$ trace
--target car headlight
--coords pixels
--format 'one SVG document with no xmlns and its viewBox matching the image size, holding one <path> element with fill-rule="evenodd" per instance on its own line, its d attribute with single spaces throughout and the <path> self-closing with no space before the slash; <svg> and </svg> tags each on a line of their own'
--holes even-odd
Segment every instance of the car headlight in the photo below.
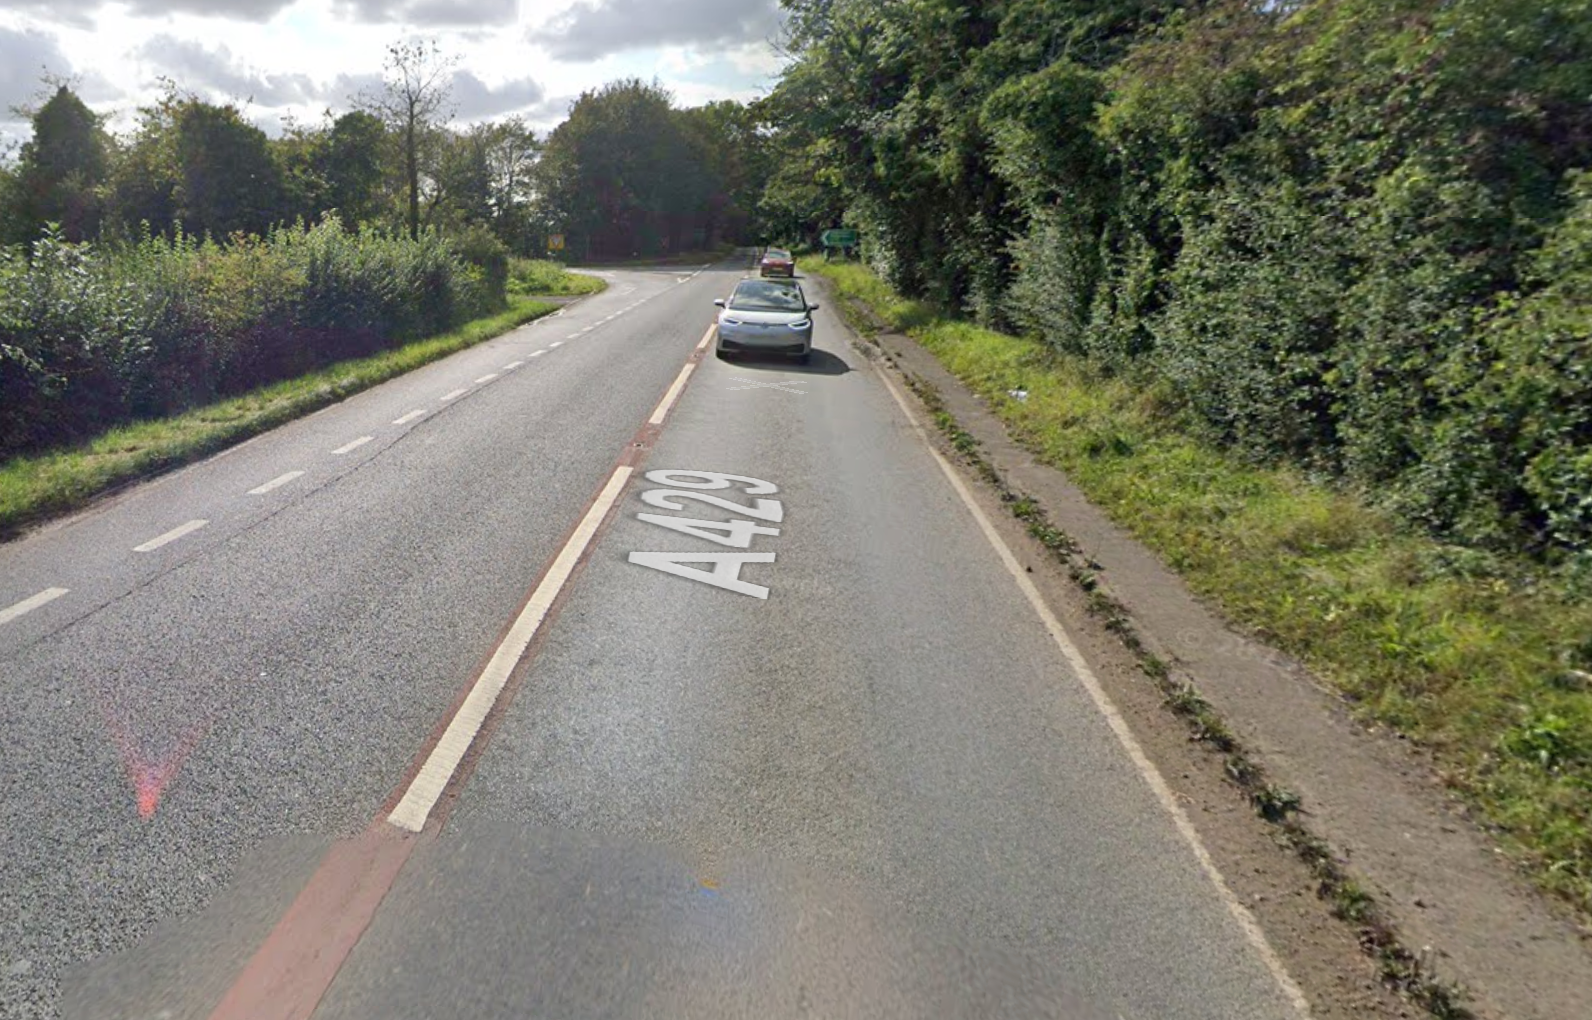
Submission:
<svg viewBox="0 0 1592 1020">
<path fill-rule="evenodd" d="M 796 330 L 804 330 L 809 328 L 813 325 L 810 319 L 804 319 L 789 324 L 789 328 Z"/>
</svg>

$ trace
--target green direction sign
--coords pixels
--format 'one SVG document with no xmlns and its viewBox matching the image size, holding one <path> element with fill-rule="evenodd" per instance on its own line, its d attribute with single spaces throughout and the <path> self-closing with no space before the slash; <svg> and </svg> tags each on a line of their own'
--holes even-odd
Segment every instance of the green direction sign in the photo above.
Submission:
<svg viewBox="0 0 1592 1020">
<path fill-rule="evenodd" d="M 853 229 L 837 229 L 825 230 L 821 236 L 822 244 L 826 247 L 835 247 L 842 248 L 855 246 L 858 241 L 858 232 Z"/>
</svg>

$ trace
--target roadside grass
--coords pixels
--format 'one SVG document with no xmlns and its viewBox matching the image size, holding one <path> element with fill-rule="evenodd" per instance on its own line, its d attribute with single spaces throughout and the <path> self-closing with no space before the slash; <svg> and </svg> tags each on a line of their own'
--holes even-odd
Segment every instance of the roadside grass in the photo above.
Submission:
<svg viewBox="0 0 1592 1020">
<path fill-rule="evenodd" d="M 1064 471 L 1093 501 L 1182 574 L 1191 586 L 1258 637 L 1297 656 L 1345 695 L 1365 721 L 1381 724 L 1432 749 L 1442 779 L 1475 807 L 1509 853 L 1540 885 L 1592 916 L 1592 604 L 1571 597 L 1531 564 L 1442 543 L 1413 532 L 1360 496 L 1313 483 L 1297 470 L 1253 465 L 1193 439 L 1180 428 L 1177 407 L 1153 386 L 1101 375 L 1082 360 L 1062 355 L 1034 340 L 1009 336 L 941 316 L 923 303 L 902 299 L 859 264 L 814 265 L 848 302 L 861 302 L 885 328 L 910 334 L 991 405 L 1019 440 L 1047 463 Z M 1009 396 L 1010 390 L 1027 390 L 1026 401 Z"/>
<path fill-rule="evenodd" d="M 468 348 L 556 310 L 558 306 L 512 295 L 506 311 L 469 322 L 450 332 L 361 359 L 340 362 L 314 372 L 171 417 L 118 427 L 80 446 L 10 460 L 0 465 L 0 537 L 10 537 L 26 524 L 78 508 L 111 488 L 200 458 L 463 349 Z"/>
<path fill-rule="evenodd" d="M 575 296 L 597 293 L 607 286 L 600 278 L 568 271 L 561 263 L 550 260 L 516 258 L 511 261 L 508 288 L 510 294 L 525 296 Z"/>
</svg>

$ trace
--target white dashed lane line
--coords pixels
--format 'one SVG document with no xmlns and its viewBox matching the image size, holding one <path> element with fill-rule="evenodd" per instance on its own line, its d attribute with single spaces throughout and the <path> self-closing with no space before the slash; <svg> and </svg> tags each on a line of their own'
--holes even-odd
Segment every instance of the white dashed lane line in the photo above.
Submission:
<svg viewBox="0 0 1592 1020">
<path fill-rule="evenodd" d="M 374 440 L 374 436 L 364 436 L 340 447 L 333 451 L 333 455 L 344 455 Z"/>
<path fill-rule="evenodd" d="M 423 410 L 414 410 L 393 422 L 394 425 L 405 425 L 424 416 L 427 412 Z"/>
<path fill-rule="evenodd" d="M 556 348 L 563 345 L 564 341 L 555 341 L 548 346 L 551 348 Z"/>
<path fill-rule="evenodd" d="M 463 395 L 468 392 L 468 388 L 460 388 L 444 395 L 439 399 L 443 402 L 447 402 L 455 399 Z"/>
<path fill-rule="evenodd" d="M 186 523 L 140 545 L 134 547 L 133 551 L 141 553 L 151 552 L 194 532 L 206 526 L 209 520 L 197 519 Z"/>
<path fill-rule="evenodd" d="M 567 335 L 566 339 L 573 339 L 577 338 L 583 334 L 586 331 L 584 330 Z"/>
<path fill-rule="evenodd" d="M 499 377 L 499 373 L 490 373 L 475 380 L 476 385 L 492 381 Z"/>
<path fill-rule="evenodd" d="M 248 495 L 263 495 L 292 481 L 304 475 L 304 470 L 288 472 L 249 491 Z"/>
<path fill-rule="evenodd" d="M 508 364 L 503 367 L 502 371 L 512 371 L 522 366 L 525 362 L 522 360 L 518 360 Z"/>
<path fill-rule="evenodd" d="M 0 625 L 6 624 L 67 594 L 70 589 L 60 588 L 49 588 L 0 611 Z"/>
</svg>

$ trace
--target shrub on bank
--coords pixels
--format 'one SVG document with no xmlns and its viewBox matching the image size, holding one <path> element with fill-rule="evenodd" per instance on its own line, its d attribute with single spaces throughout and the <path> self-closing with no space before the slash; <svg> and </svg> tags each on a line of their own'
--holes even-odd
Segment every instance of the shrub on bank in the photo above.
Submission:
<svg viewBox="0 0 1592 1020">
<path fill-rule="evenodd" d="M 434 233 L 415 240 L 370 230 L 351 235 L 329 219 L 314 226 L 281 227 L 265 237 L 236 236 L 223 243 L 180 234 L 115 245 L 72 244 L 46 232 L 28 254 L 19 249 L 0 250 L 0 458 L 77 440 L 128 420 L 164 415 L 329 364 L 431 335 L 504 307 L 507 260 L 477 244 L 464 251 Z"/>
</svg>

